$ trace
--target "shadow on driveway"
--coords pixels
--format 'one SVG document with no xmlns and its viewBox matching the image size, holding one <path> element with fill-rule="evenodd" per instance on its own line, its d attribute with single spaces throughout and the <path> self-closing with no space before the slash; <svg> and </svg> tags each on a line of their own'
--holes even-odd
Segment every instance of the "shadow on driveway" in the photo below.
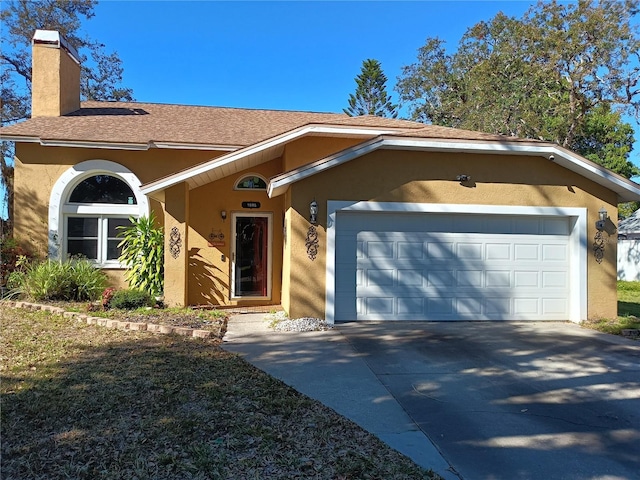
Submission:
<svg viewBox="0 0 640 480">
<path fill-rule="evenodd" d="M 640 343 L 583 329 L 575 325 L 555 322 L 491 322 L 423 323 L 340 323 L 338 329 L 419 427 L 436 445 L 445 458 L 464 479 L 640 479 Z"/>
</svg>

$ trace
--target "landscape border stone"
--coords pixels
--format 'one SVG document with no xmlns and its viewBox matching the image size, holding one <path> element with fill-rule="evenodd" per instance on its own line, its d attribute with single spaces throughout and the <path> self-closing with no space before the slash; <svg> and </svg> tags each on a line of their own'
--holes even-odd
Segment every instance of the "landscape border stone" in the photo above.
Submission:
<svg viewBox="0 0 640 480">
<path fill-rule="evenodd" d="M 151 323 L 122 321 L 100 317 L 94 317 L 78 312 L 67 311 L 63 308 L 50 305 L 45 305 L 23 301 L 5 300 L 0 300 L 0 305 L 4 305 L 14 309 L 42 310 L 71 319 L 91 325 L 95 325 L 107 328 L 136 331 L 145 331 L 158 334 L 167 335 L 173 334 L 181 336 L 206 339 L 212 337 L 212 332 L 208 330 L 204 330 L 187 327 L 176 327 Z"/>
</svg>

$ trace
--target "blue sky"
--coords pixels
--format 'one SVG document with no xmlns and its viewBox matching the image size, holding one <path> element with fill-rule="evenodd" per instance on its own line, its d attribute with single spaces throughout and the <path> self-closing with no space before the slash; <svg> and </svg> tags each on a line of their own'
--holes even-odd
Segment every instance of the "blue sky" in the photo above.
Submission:
<svg viewBox="0 0 640 480">
<path fill-rule="evenodd" d="M 95 16 L 84 24 L 83 29 L 90 37 L 103 43 L 108 51 L 117 51 L 124 64 L 124 84 L 133 89 L 136 101 L 251 108 L 341 112 L 347 105 L 347 96 L 355 90 L 355 78 L 364 59 L 371 58 L 379 60 L 388 79 L 388 91 L 397 100 L 394 87 L 402 67 L 416 61 L 418 50 L 428 37 L 441 37 L 453 51 L 465 30 L 480 21 L 489 19 L 499 12 L 519 17 L 535 2 L 526 0 L 496 1 L 429 1 L 385 2 L 381 1 L 279 2 L 158 1 L 102 0 L 95 9 Z M 637 140 L 632 160 L 640 166 L 640 129 L 634 124 Z M 0 204 L 0 215 L 5 210 Z"/>
<path fill-rule="evenodd" d="M 379 60 L 389 80 L 388 89 L 391 93 L 402 66 L 412 64 L 427 36 L 438 36 L 447 40 L 453 48 L 466 29 L 481 20 L 490 18 L 500 11 L 519 17 L 532 2 L 524 1 L 485 2 L 481 1 L 366 2 L 240 2 L 186 1 L 101 1 L 96 10 L 96 16 L 87 23 L 87 32 L 119 53 L 125 67 L 125 83 L 134 89 L 136 101 L 144 101 L 222 106 L 341 112 L 347 105 L 347 96 L 355 90 L 354 78 L 359 73 L 363 59 L 372 58 Z"/>
</svg>

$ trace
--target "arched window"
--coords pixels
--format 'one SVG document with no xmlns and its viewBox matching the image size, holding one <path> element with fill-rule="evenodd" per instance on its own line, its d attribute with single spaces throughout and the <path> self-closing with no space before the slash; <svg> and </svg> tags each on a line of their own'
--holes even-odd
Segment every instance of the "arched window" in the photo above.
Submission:
<svg viewBox="0 0 640 480">
<path fill-rule="evenodd" d="M 236 182 L 235 189 L 238 190 L 262 190 L 266 191 L 267 187 L 266 181 L 263 177 L 256 174 L 251 174 L 243 177 L 238 181 Z"/>
<path fill-rule="evenodd" d="M 82 257 L 92 260 L 99 266 L 110 268 L 121 268 L 119 260 L 121 249 L 117 247 L 121 240 L 118 236 L 121 230 L 117 227 L 130 225 L 130 217 L 137 217 L 148 214 L 148 203 L 146 198 L 139 190 L 140 183 L 136 176 L 123 166 L 108 161 L 88 161 L 77 165 L 65 173 L 56 183 L 52 191 L 49 216 L 50 232 L 50 255 L 57 258 Z"/>
<path fill-rule="evenodd" d="M 77 185 L 72 192 L 69 199 L 69 203 L 90 203 L 113 204 L 127 204 L 132 205 L 137 203 L 132 189 L 122 180 L 111 175 L 105 175 L 103 174 L 90 177 L 84 180 Z"/>
</svg>

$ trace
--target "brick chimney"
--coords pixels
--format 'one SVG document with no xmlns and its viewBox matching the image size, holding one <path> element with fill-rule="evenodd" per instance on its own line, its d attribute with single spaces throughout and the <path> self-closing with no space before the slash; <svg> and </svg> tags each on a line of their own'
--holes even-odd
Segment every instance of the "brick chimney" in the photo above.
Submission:
<svg viewBox="0 0 640 480">
<path fill-rule="evenodd" d="M 80 109 L 80 65 L 79 56 L 74 47 L 69 44 L 59 32 L 47 30 L 36 30 L 32 42 L 32 117 L 53 116 L 60 116 Z"/>
</svg>

